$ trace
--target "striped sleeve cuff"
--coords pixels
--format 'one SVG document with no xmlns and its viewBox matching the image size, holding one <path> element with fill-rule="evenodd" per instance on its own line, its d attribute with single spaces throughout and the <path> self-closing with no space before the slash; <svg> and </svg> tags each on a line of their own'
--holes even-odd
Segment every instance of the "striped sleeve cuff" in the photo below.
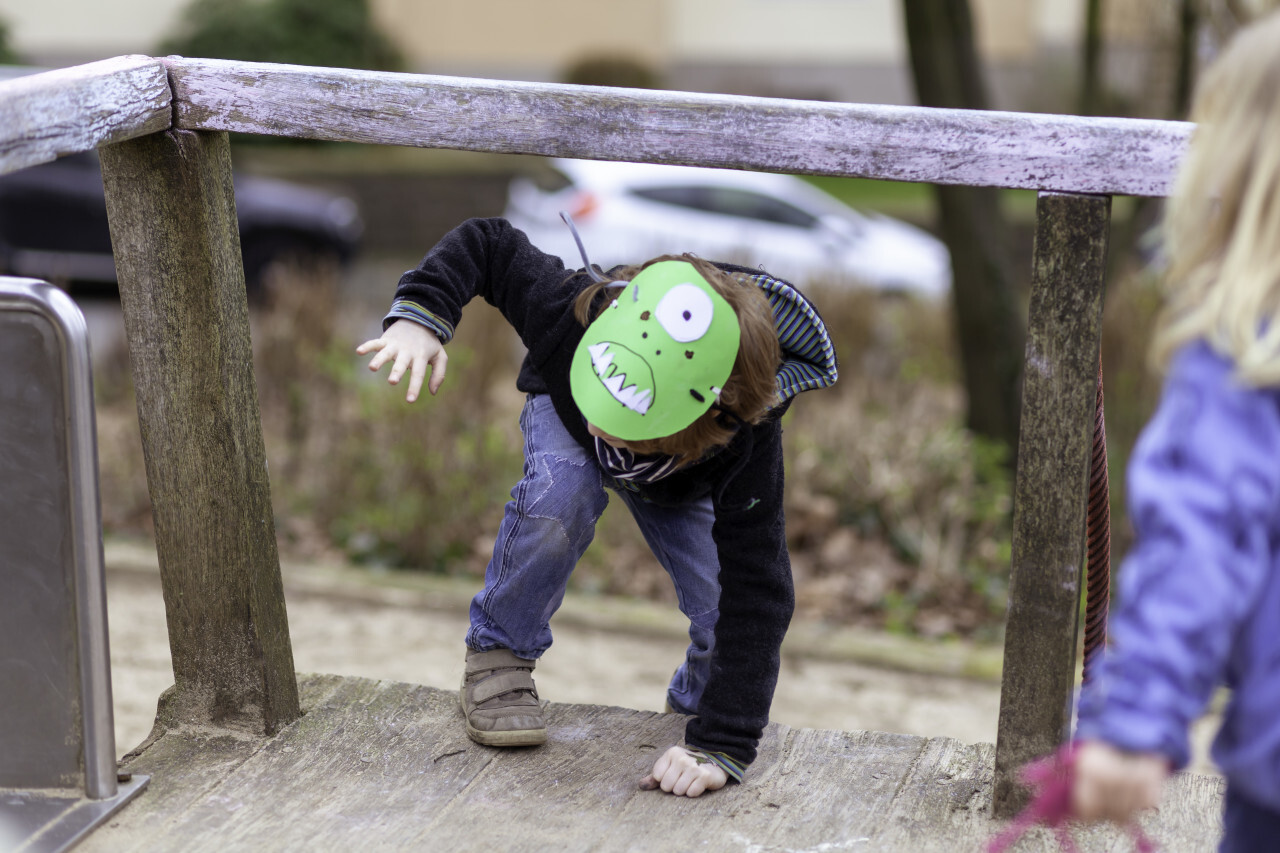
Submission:
<svg viewBox="0 0 1280 853">
<path fill-rule="evenodd" d="M 416 303 L 405 299 L 398 299 L 393 302 L 390 312 L 384 317 L 383 324 L 384 329 L 394 320 L 407 319 L 424 326 L 431 330 L 440 340 L 442 344 L 448 344 L 454 335 L 454 330 L 453 326 Z"/>
<path fill-rule="evenodd" d="M 685 747 L 687 751 L 702 763 L 703 759 L 715 764 L 723 770 L 731 782 L 742 783 L 746 767 L 734 759 L 723 753 Z"/>
</svg>

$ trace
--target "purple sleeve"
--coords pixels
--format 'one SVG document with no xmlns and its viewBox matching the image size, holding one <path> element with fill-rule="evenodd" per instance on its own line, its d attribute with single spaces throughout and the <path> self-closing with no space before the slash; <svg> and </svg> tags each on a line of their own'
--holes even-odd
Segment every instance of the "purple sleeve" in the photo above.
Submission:
<svg viewBox="0 0 1280 853">
<path fill-rule="evenodd" d="M 1186 347 L 1173 362 L 1159 407 L 1136 445 L 1128 475 L 1129 505 L 1138 541 L 1119 572 L 1119 602 L 1110 620 L 1111 647 L 1095 679 L 1081 696 L 1077 737 L 1101 739 L 1125 750 L 1163 753 L 1180 769 L 1189 761 L 1188 730 L 1225 677 L 1233 639 L 1270 570 L 1273 537 L 1277 534 L 1276 504 L 1280 486 L 1280 426 L 1275 391 L 1241 386 L 1233 377 L 1230 363 L 1199 343 Z"/>
</svg>

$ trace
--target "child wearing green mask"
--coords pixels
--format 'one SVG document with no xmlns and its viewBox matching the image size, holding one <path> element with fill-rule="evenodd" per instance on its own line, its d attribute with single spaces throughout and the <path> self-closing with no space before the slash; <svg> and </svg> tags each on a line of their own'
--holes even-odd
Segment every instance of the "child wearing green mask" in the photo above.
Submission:
<svg viewBox="0 0 1280 853">
<path fill-rule="evenodd" d="M 562 600 L 570 573 L 588 546 L 610 490 L 626 504 L 676 589 L 678 603 L 690 622 L 690 645 L 667 690 L 668 709 L 689 715 L 684 744 L 665 750 L 641 785 L 692 798 L 742 778 L 766 725 L 780 665 L 780 647 L 795 604 L 783 520 L 783 466 L 780 419 L 797 393 L 834 384 L 838 365 L 825 327 L 812 304 L 791 285 L 757 270 L 671 255 L 604 274 L 590 266 L 576 272 L 531 245 L 525 235 L 502 219 L 468 220 L 444 237 L 415 269 L 402 275 L 382 336 L 358 347 L 373 372 L 390 363 L 389 383 L 408 377 L 407 401 L 416 400 L 424 383 L 434 395 L 445 381 L 448 345 L 465 304 L 478 295 L 502 311 L 528 349 L 516 386 L 528 395 L 521 418 L 526 466 L 504 513 L 482 591 L 473 600 L 460 698 L 470 738 L 488 746 L 533 746 L 546 742 L 546 725 L 531 673 L 552 640 L 548 622 Z"/>
</svg>

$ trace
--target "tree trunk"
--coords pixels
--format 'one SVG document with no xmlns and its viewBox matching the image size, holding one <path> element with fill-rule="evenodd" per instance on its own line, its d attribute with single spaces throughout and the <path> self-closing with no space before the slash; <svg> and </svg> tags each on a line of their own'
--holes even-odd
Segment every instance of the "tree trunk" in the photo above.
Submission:
<svg viewBox="0 0 1280 853">
<path fill-rule="evenodd" d="M 1180 0 L 1176 79 L 1170 113 L 1172 119 L 1186 120 L 1190 105 L 1194 86 L 1196 69 L 1196 36 L 1199 25 L 1199 16 L 1195 0 Z"/>
<path fill-rule="evenodd" d="M 1101 115 L 1103 111 L 1102 76 L 1102 0 L 1087 0 L 1083 40 L 1081 86 L 1079 102 L 1079 114 L 1084 115 Z"/>
<path fill-rule="evenodd" d="M 1008 242 L 1009 227 L 999 207 L 999 192 L 992 187 L 935 186 L 942 238 L 951 252 L 954 280 L 953 288 L 957 333 L 968 403 L 967 426 L 977 434 L 1000 441 L 1009 448 L 1011 458 L 1016 451 L 1020 410 L 1019 385 L 1024 353 L 1025 325 L 1015 294 Z M 975 49 L 972 20 L 967 0 L 902 0 L 918 101 L 924 106 L 963 109 L 986 109 L 987 97 Z"/>
</svg>

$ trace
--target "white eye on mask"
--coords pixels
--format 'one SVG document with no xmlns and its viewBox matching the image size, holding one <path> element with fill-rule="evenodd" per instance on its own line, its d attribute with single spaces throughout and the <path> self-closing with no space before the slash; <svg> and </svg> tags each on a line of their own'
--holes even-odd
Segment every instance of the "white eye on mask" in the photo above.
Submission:
<svg viewBox="0 0 1280 853">
<path fill-rule="evenodd" d="M 714 307 L 711 299 L 706 292 L 691 283 L 677 285 L 664 295 L 655 308 L 655 317 L 671 337 L 678 342 L 685 343 L 697 340 L 704 336 L 711 324 L 714 313 Z"/>
</svg>

